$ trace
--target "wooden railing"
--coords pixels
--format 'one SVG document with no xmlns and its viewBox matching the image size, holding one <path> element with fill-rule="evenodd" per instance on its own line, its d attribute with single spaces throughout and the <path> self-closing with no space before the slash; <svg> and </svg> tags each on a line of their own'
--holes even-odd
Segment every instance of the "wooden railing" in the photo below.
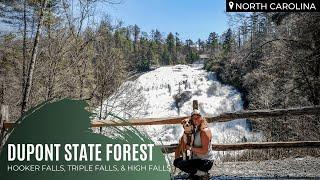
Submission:
<svg viewBox="0 0 320 180">
<path fill-rule="evenodd" d="M 245 118 L 252 119 L 273 117 L 284 116 L 309 115 L 315 115 L 320 114 L 320 106 L 309 106 L 305 107 L 285 109 L 261 110 L 243 111 L 229 113 L 224 113 L 218 116 L 210 117 L 205 117 L 209 123 L 222 122 L 226 122 L 235 119 L 240 119 Z M 115 122 L 108 120 L 93 120 L 91 124 L 92 127 L 116 126 L 139 125 L 157 125 L 176 124 L 180 124 L 182 119 L 188 118 L 186 115 L 185 117 L 163 118 L 154 118 L 134 119 L 130 119 L 125 122 Z"/>
<path fill-rule="evenodd" d="M 210 117 L 205 117 L 209 123 L 220 122 L 224 122 L 236 119 L 248 118 L 252 120 L 259 118 L 263 118 L 285 116 L 310 115 L 320 115 L 320 106 L 310 106 L 306 107 L 295 108 L 285 109 L 260 110 L 244 111 L 229 113 L 225 113 L 218 116 Z M 257 149 L 280 148 L 320 148 L 320 141 L 295 141 L 293 142 L 252 142 L 248 143 L 226 144 L 215 144 L 212 146 L 213 150 L 219 151 L 230 150 Z M 142 125 L 157 125 L 176 124 L 180 124 L 182 120 L 189 117 L 160 118 L 129 119 L 129 120 L 117 122 L 108 120 L 92 120 L 91 127 L 96 127 L 121 126 L 127 126 L 131 125 L 135 126 Z M 1 126 L 0 126 L 2 134 L 6 129 L 13 128 L 18 124 L 8 121 L 8 108 L 3 106 L 2 105 Z M 169 145 L 162 146 L 163 152 L 173 152 L 177 145 L 173 144 Z M 197 101 L 193 102 L 193 108 L 198 108 Z"/>
<path fill-rule="evenodd" d="M 230 113 L 224 113 L 218 116 L 210 117 L 205 117 L 209 123 L 222 122 L 226 122 L 234 119 L 238 119 L 247 118 L 253 120 L 259 118 L 263 118 L 283 116 L 309 115 L 320 115 L 320 106 L 309 106 L 305 107 L 285 109 L 263 110 L 242 111 Z M 103 120 L 92 120 L 91 127 L 96 127 L 119 126 L 125 126 L 134 125 L 132 126 L 141 125 L 157 125 L 176 124 L 180 124 L 183 119 L 188 118 L 187 115 L 183 117 L 163 118 L 153 118 L 133 119 L 129 119 L 125 121 L 121 121 L 115 122 L 117 121 Z M 15 122 L 11 122 L 5 121 L 4 124 L 4 128 L 12 128 L 16 125 Z"/>
<path fill-rule="evenodd" d="M 320 146 L 320 141 L 293 141 L 289 142 L 248 142 L 244 143 L 228 144 L 213 144 L 211 148 L 215 151 L 230 151 L 234 150 L 255 149 L 261 149 L 282 148 L 319 148 Z M 174 152 L 178 144 L 173 144 L 169 145 L 165 145 L 161 146 L 161 148 L 163 153 L 170 153 Z"/>
</svg>

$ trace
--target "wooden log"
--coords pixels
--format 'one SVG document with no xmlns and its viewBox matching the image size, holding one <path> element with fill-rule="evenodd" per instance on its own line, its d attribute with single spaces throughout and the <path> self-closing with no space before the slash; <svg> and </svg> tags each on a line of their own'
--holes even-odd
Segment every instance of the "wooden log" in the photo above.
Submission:
<svg viewBox="0 0 320 180">
<path fill-rule="evenodd" d="M 165 118 L 154 118 L 136 119 L 130 119 L 126 121 L 118 121 L 118 122 L 107 120 L 93 120 L 91 123 L 91 127 L 111 126 L 120 126 L 139 125 L 157 125 L 176 124 L 180 124 L 183 119 L 187 118 L 186 116 L 184 117 Z"/>
<path fill-rule="evenodd" d="M 235 119 L 249 118 L 253 120 L 257 118 L 263 118 L 283 116 L 309 115 L 315 115 L 320 114 L 320 106 L 310 106 L 306 107 L 296 108 L 285 109 L 263 110 L 243 111 L 231 113 L 225 113 L 218 116 L 212 117 L 205 117 L 209 123 L 220 122 L 226 122 Z M 130 119 L 126 121 L 117 122 L 108 120 L 92 120 L 91 127 L 95 127 L 116 126 L 141 125 L 159 125 L 176 124 L 180 124 L 182 119 L 188 118 L 188 115 L 183 117 L 161 118 L 154 118 L 134 119 Z M 5 127 L 11 127 L 15 125 L 9 122 L 5 122 Z"/>
<path fill-rule="evenodd" d="M 228 151 L 237 150 L 256 149 L 262 149 L 281 148 L 320 148 L 320 141 L 294 141 L 290 142 L 249 142 L 245 143 L 229 144 L 213 144 L 211 148 L 215 151 Z M 161 147 L 162 152 L 165 153 L 170 153 L 174 152 L 177 146 L 177 144 L 172 144 L 170 145 L 165 145 Z"/>
<path fill-rule="evenodd" d="M 225 113 L 215 117 L 205 117 L 209 123 L 220 122 L 226 122 L 235 119 L 249 118 L 251 119 L 262 118 L 282 116 L 286 116 L 307 115 L 313 115 L 320 114 L 320 106 L 310 106 L 306 107 L 286 109 L 262 110 L 244 111 L 230 113 Z M 92 120 L 92 127 L 109 126 L 125 126 L 130 124 L 133 125 L 155 125 L 176 124 L 180 124 L 182 119 L 188 118 L 188 116 L 183 117 L 167 118 L 157 118 L 135 119 L 130 119 L 126 122 L 122 122 L 118 123 L 110 121 L 106 121 Z"/>
<path fill-rule="evenodd" d="M 207 117 L 207 120 L 209 123 L 214 122 L 225 122 L 234 119 L 241 119 L 245 118 L 249 119 L 266 118 L 283 116 L 287 116 L 308 115 L 313 115 L 320 114 L 320 106 L 308 106 L 306 107 L 295 108 L 283 109 L 263 110 L 240 111 L 239 112 L 227 113 L 225 113 L 215 117 Z"/>
<path fill-rule="evenodd" d="M 11 122 L 5 121 L 3 125 L 3 128 L 6 129 L 14 128 L 16 125 L 16 123 L 15 122 Z"/>
</svg>

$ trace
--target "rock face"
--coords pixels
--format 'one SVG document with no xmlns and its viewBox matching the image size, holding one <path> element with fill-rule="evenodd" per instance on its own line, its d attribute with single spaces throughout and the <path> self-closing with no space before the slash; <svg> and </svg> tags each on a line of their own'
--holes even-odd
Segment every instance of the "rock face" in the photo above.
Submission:
<svg viewBox="0 0 320 180">
<path fill-rule="evenodd" d="M 190 91 L 185 91 L 179 94 L 177 94 L 173 96 L 175 103 L 176 107 L 180 107 L 178 108 L 182 107 L 185 102 L 189 101 L 192 97 L 192 92 Z"/>
<path fill-rule="evenodd" d="M 210 172 L 213 177 L 222 179 L 227 178 L 227 179 L 238 178 L 261 179 L 272 178 L 293 179 L 320 179 L 320 158 L 312 157 L 306 157 L 302 158 L 290 158 L 277 160 L 259 161 L 237 162 L 231 162 L 215 163 Z"/>
</svg>

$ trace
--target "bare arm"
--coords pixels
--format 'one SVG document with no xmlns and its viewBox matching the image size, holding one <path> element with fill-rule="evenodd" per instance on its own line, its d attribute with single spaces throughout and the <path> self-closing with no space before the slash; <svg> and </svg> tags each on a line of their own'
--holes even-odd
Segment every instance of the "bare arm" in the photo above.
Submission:
<svg viewBox="0 0 320 180">
<path fill-rule="evenodd" d="M 197 154 L 206 154 L 208 151 L 209 146 L 212 136 L 211 132 L 209 128 L 207 128 L 202 130 L 200 135 L 201 139 L 202 147 L 200 148 L 196 148 L 192 147 L 192 151 Z"/>
</svg>

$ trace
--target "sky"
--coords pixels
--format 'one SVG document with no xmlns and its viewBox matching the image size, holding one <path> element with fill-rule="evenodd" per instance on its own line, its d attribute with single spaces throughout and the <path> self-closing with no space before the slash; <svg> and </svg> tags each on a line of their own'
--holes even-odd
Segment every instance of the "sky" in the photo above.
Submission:
<svg viewBox="0 0 320 180">
<path fill-rule="evenodd" d="M 191 39 L 195 41 L 199 38 L 203 40 L 208 38 L 210 32 L 215 32 L 221 35 L 227 28 L 227 16 L 225 13 L 225 0 L 122 0 L 122 3 L 117 5 L 105 5 L 97 8 L 97 11 L 105 15 L 110 15 L 114 19 L 118 19 L 124 21 L 125 25 L 132 25 L 137 24 L 141 29 L 141 30 L 149 33 L 152 29 L 156 29 L 165 34 L 178 32 L 181 39 L 185 40 L 187 39 Z"/>
</svg>

